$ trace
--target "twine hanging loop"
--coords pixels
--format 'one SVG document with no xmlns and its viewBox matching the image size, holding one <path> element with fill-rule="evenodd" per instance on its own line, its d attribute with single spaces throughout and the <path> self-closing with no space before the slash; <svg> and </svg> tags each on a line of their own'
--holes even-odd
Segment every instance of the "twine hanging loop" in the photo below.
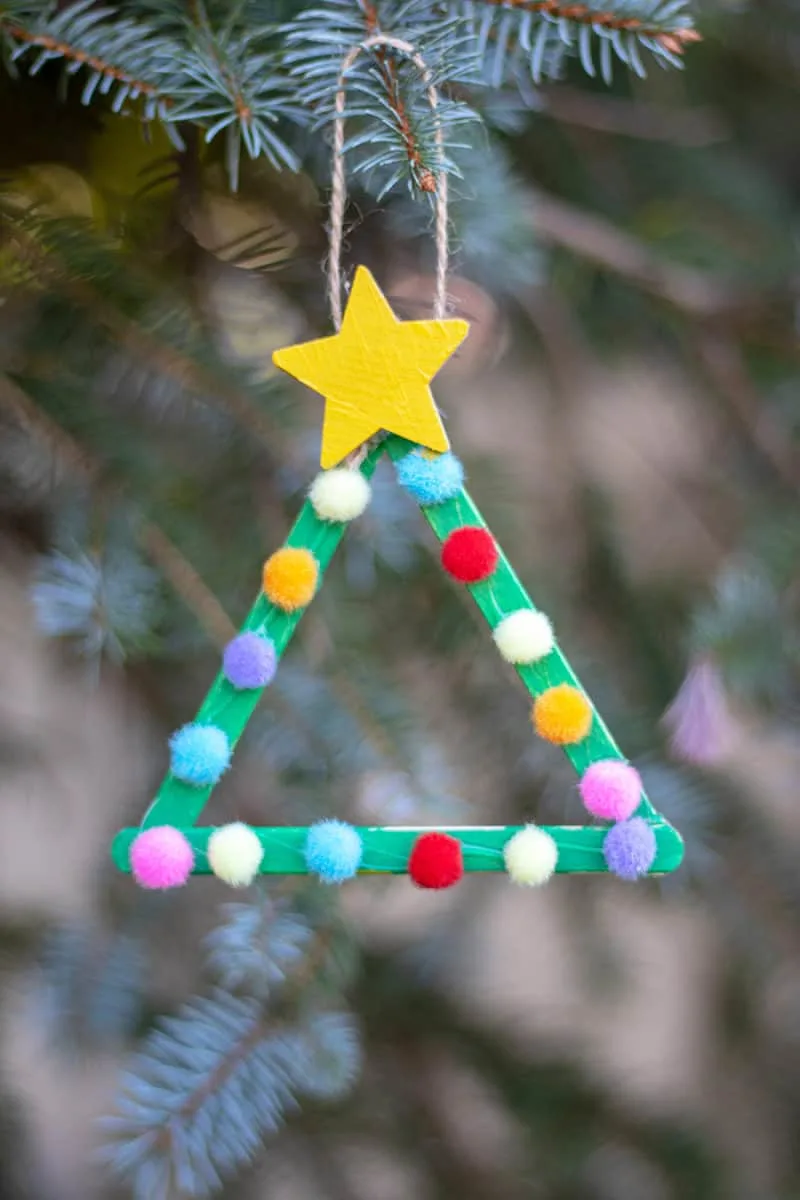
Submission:
<svg viewBox="0 0 800 1200">
<path fill-rule="evenodd" d="M 377 34 L 354 46 L 345 56 L 340 67 L 335 103 L 329 224 L 329 251 L 327 264 L 328 298 L 332 321 L 336 331 L 342 327 L 342 275 L 341 262 L 344 220 L 346 204 L 345 131 L 346 76 L 360 54 L 381 47 L 392 49 L 406 56 L 417 69 L 425 85 L 428 101 L 434 115 L 438 116 L 439 96 L 427 64 L 412 44 L 389 35 Z M 436 272 L 433 311 L 435 319 L 444 318 L 447 304 L 448 236 L 448 183 L 444 160 L 444 141 L 441 119 L 435 121 L 435 139 L 440 165 L 435 180 L 436 209 L 435 221 Z"/>
</svg>

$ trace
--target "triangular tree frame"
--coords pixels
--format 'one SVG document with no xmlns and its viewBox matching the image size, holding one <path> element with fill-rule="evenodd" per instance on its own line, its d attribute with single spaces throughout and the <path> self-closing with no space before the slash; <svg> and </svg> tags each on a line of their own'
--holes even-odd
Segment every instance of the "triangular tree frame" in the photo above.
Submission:
<svg viewBox="0 0 800 1200">
<path fill-rule="evenodd" d="M 358 827 L 363 845 L 360 873 L 404 874 L 416 839 L 433 828 L 448 833 L 462 843 L 464 871 L 505 871 L 503 848 L 524 826 L 439 826 L 431 827 Z M 119 870 L 130 872 L 130 847 L 144 828 L 173 825 L 186 837 L 194 852 L 193 874 L 211 874 L 206 851 L 215 828 L 196 824 L 215 786 L 193 786 L 168 773 L 140 827 L 122 829 L 113 841 L 112 857 Z M 236 690 L 221 670 L 203 701 L 195 721 L 216 726 L 225 732 L 233 751 L 265 689 Z M 557 842 L 557 873 L 607 872 L 603 846 L 610 825 L 597 823 L 583 826 L 541 826 Z M 502 551 L 490 580 L 467 586 L 489 627 L 493 629 L 504 614 L 535 607 Z M 304 850 L 310 827 L 254 827 L 264 851 L 260 869 L 261 874 L 308 874 Z M 287 546 L 311 550 L 319 565 L 319 589 L 329 564 L 347 529 L 347 523 L 322 520 L 307 499 L 286 541 Z M 292 638 L 305 609 L 288 613 L 272 604 L 262 591 L 241 628 L 270 638 L 280 658 Z M 486 523 L 464 487 L 443 503 L 419 506 L 438 539 L 443 542 L 452 531 L 467 526 L 486 528 Z M 655 834 L 656 852 L 649 874 L 662 874 L 676 870 L 683 858 L 683 843 L 677 831 L 659 814 L 643 792 L 635 815 L 645 820 Z M 563 748 L 579 776 L 600 760 L 625 760 L 599 714 L 594 710 L 590 731 L 582 741 Z M 565 684 L 583 690 L 557 643 L 545 659 L 515 668 L 533 698 L 556 685 Z M 369 480 L 384 452 L 395 462 L 417 447 L 400 437 L 389 435 L 368 453 L 358 469 Z"/>
</svg>

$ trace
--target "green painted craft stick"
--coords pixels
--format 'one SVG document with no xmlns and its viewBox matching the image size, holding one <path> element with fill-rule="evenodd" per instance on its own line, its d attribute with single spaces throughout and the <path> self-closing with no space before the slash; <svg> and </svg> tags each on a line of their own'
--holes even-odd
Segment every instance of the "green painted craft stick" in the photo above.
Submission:
<svg viewBox="0 0 800 1200">
<path fill-rule="evenodd" d="M 214 787 L 192 787 L 168 773 L 141 826 L 172 825 L 183 831 L 196 851 L 195 874 L 209 874 L 205 851 L 212 829 L 195 825 Z M 214 725 L 225 731 L 232 749 L 237 744 L 265 689 L 236 690 L 220 672 L 212 685 L 195 720 Z M 467 587 L 491 630 L 512 611 L 536 608 L 501 550 L 497 567 L 489 580 Z M 602 849 L 608 826 L 590 825 L 581 827 L 545 826 L 559 846 L 558 873 L 608 871 Z M 363 828 L 364 862 L 361 873 L 405 873 L 412 845 L 424 828 Z M 465 871 L 504 871 L 502 848 L 521 826 L 435 827 L 462 840 Z M 319 564 L 318 591 L 326 570 L 347 529 L 346 524 L 321 520 L 306 500 L 287 540 L 287 545 L 306 548 L 313 553 Z M 290 874 L 307 873 L 303 850 L 309 827 L 263 827 L 255 830 L 265 849 L 262 873 Z M 305 610 L 287 613 L 273 605 L 261 593 L 241 628 L 270 637 L 278 655 L 283 654 Z M 487 527 L 483 517 L 463 487 L 453 499 L 437 505 L 420 507 L 437 538 L 443 542 L 452 531 L 467 525 Z M 643 794 L 637 812 L 653 827 L 658 851 L 650 873 L 660 874 L 677 869 L 683 857 L 683 840 Z M 541 662 L 515 668 L 533 698 L 552 686 L 564 683 L 584 691 L 561 650 L 556 646 Z M 593 761 L 624 758 L 599 714 L 593 709 L 592 727 L 585 740 L 563 748 L 580 776 Z M 370 451 L 359 469 L 369 479 L 384 451 L 396 462 L 415 446 L 392 434 Z M 129 848 L 140 829 L 122 830 L 113 841 L 112 856 L 121 871 L 130 871 Z"/>
<path fill-rule="evenodd" d="M 220 670 L 195 717 L 195 722 L 215 725 L 226 732 L 232 750 L 244 731 L 265 689 L 239 690 L 232 686 Z M 155 825 L 187 826 L 196 822 L 215 786 L 198 787 L 186 783 L 168 773 L 142 823 L 143 828 Z M 327 568 L 347 529 L 347 524 L 321 521 L 307 499 L 287 538 L 286 545 L 310 549 L 319 563 L 318 591 Z M 250 631 L 268 636 L 273 642 L 277 656 L 281 655 L 290 641 L 305 610 L 287 613 L 272 605 L 261 591 L 241 628 L 241 632 Z M 371 478 L 384 447 L 377 446 L 365 459 L 360 469 L 365 478 Z"/>
<path fill-rule="evenodd" d="M 467 587 L 490 629 L 494 629 L 504 617 L 520 609 L 537 609 L 499 546 L 499 558 L 497 567 L 488 580 Z M 463 487 L 455 498 L 440 504 L 419 507 L 438 539 L 443 543 L 451 532 L 466 525 L 488 528 L 484 517 Z M 514 667 L 533 698 L 552 686 L 567 684 L 586 692 L 557 644 L 548 656 L 536 663 Z M 593 762 L 603 759 L 625 759 L 600 715 L 593 709 L 592 725 L 588 736 L 579 743 L 562 748 L 579 775 Z M 415 447 L 402 439 L 393 437 L 387 441 L 387 452 L 394 462 L 401 458 Z M 657 814 L 644 792 L 637 814 L 649 817 Z"/>
<path fill-rule="evenodd" d="M 449 834 L 462 842 L 464 870 L 468 872 L 504 872 L 503 847 L 524 826 L 437 826 L 400 828 L 366 827 L 357 828 L 363 843 L 363 865 L 358 874 L 405 874 L 413 843 L 419 835 L 435 829 Z M 608 871 L 602 849 L 607 827 L 541 826 L 556 841 L 559 851 L 556 873 L 595 873 Z M 307 869 L 303 851 L 308 831 L 307 827 L 253 827 L 264 849 L 264 856 L 260 869 L 261 874 L 306 874 Z M 663 874 L 675 870 L 681 862 L 683 851 L 681 839 L 674 829 L 664 821 L 654 820 L 652 826 L 656 837 L 657 853 L 650 874 Z M 191 826 L 180 829 L 195 850 L 194 874 L 211 874 L 205 852 L 214 828 Z M 128 828 L 116 835 L 112 848 L 113 860 L 120 870 L 129 871 L 129 849 L 140 829 Z"/>
</svg>

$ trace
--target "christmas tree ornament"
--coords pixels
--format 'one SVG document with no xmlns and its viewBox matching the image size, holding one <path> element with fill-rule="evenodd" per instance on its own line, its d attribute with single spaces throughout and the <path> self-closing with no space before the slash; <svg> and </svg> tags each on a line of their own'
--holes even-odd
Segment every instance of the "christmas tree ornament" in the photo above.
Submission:
<svg viewBox="0 0 800 1200">
<path fill-rule="evenodd" d="M 468 335 L 465 321 L 446 318 L 447 180 L 443 170 L 436 181 L 436 298 L 432 320 L 398 320 L 368 269 L 359 267 L 342 314 L 340 264 L 344 206 L 344 77 L 359 53 L 387 44 L 408 55 L 423 77 L 434 114 L 439 102 L 424 63 L 408 45 L 377 34 L 345 57 L 336 102 L 328 283 L 334 335 L 277 350 L 274 363 L 324 398 L 321 467 L 285 544 L 268 555 L 262 571 L 262 588 L 239 633 L 225 649 L 220 669 L 195 719 L 170 739 L 170 768 L 139 828 L 122 829 L 113 842 L 113 861 L 146 889 L 180 887 L 192 875 L 213 874 L 233 887 L 245 886 L 258 874 L 313 874 L 322 884 L 339 885 L 362 873 L 407 875 L 419 889 L 446 890 L 471 872 L 505 872 L 514 884 L 538 887 L 555 874 L 610 872 L 627 881 L 675 870 L 684 857 L 680 835 L 654 808 L 570 666 L 547 616 L 537 610 L 465 487 L 463 467 L 451 450 L 431 389 L 431 380 Z M 355 827 L 334 816 L 310 826 L 249 827 L 237 822 L 219 829 L 197 823 L 217 783 L 230 766 L 235 747 L 280 662 L 341 541 L 369 505 L 371 475 L 384 454 L 394 463 L 399 486 L 413 497 L 441 545 L 441 566 L 455 586 L 467 589 L 486 622 L 500 657 L 514 668 L 532 699 L 531 720 L 536 736 L 562 747 L 578 776 L 578 789 L 591 823 L 581 826 Z"/>
</svg>

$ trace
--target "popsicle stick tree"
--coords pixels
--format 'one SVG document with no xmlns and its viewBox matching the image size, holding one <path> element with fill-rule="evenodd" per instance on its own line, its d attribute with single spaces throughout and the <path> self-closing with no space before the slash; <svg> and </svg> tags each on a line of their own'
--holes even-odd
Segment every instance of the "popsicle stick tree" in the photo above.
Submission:
<svg viewBox="0 0 800 1200">
<path fill-rule="evenodd" d="M 536 608 L 464 487 L 462 466 L 451 451 L 430 391 L 430 379 L 468 333 L 466 323 L 454 320 L 398 321 L 368 271 L 359 267 L 339 333 L 277 352 L 275 362 L 326 398 L 321 462 L 323 466 L 285 543 L 264 563 L 263 586 L 238 635 L 225 650 L 222 666 L 194 720 L 172 736 L 170 769 L 139 827 L 123 829 L 111 848 L 116 865 L 150 888 L 179 886 L 192 874 L 215 874 L 235 887 L 247 884 L 258 874 L 314 874 L 325 883 L 339 883 L 360 873 L 409 874 L 418 887 L 441 888 L 457 882 L 464 872 L 506 871 L 515 883 L 538 885 L 555 873 L 612 872 L 627 879 L 673 871 L 680 865 L 684 849 L 679 834 L 654 808 L 559 647 L 548 618 Z M 399 483 L 415 498 L 440 543 L 442 568 L 471 594 L 491 632 L 497 651 L 514 666 L 533 701 L 531 716 L 536 735 L 562 747 L 576 771 L 588 822 L 582 826 L 356 827 L 334 816 L 309 826 L 251 827 L 236 823 L 216 828 L 198 824 L 207 800 L 231 763 L 233 752 L 351 522 L 361 515 L 370 501 L 370 476 L 384 453 L 394 462 Z"/>
</svg>

